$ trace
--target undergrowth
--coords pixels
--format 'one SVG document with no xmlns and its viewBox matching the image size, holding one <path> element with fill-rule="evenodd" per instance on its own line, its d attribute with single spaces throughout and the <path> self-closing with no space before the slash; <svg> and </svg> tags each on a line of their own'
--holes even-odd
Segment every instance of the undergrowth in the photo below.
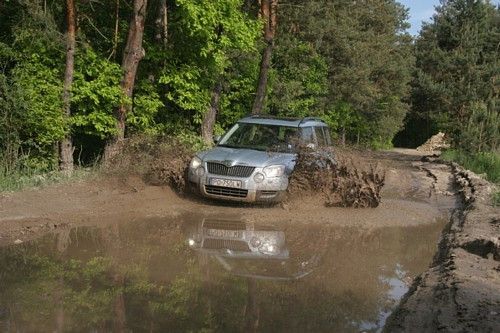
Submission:
<svg viewBox="0 0 500 333">
<path fill-rule="evenodd" d="M 449 161 L 453 161 L 459 164 L 465 168 L 481 175 L 484 175 L 487 180 L 493 183 L 500 184 L 500 153 L 494 152 L 480 152 L 473 154 L 469 154 L 460 150 L 451 149 L 441 153 L 441 158 Z"/>
<path fill-rule="evenodd" d="M 66 183 L 93 178 L 98 174 L 96 168 L 91 168 L 75 167 L 72 175 L 68 177 L 58 170 L 48 171 L 43 172 L 37 169 L 24 169 L 7 172 L 4 170 L 0 170 L 0 192 L 9 192 L 33 188 L 42 188 L 53 184 L 62 183 Z"/>
<path fill-rule="evenodd" d="M 450 149 L 441 154 L 441 158 L 458 163 L 466 169 L 470 170 L 480 175 L 484 175 L 485 179 L 500 186 L 500 154 L 496 152 L 480 152 L 473 154 L 468 154 L 463 151 L 454 149 Z M 497 191 L 492 194 L 492 199 L 494 207 L 500 207 L 500 191 Z"/>
<path fill-rule="evenodd" d="M 208 147 L 199 139 L 187 136 L 181 137 L 155 136 L 145 135 L 138 135 L 128 139 L 125 143 L 121 154 L 115 158 L 111 164 L 107 166 L 105 171 L 114 174 L 125 175 L 134 174 L 140 176 L 148 183 L 156 185 L 167 185 L 179 192 L 183 192 L 185 185 L 185 173 L 193 154 L 197 151 Z"/>
<path fill-rule="evenodd" d="M 493 204 L 496 207 L 500 207 L 500 191 L 497 191 L 492 194 Z"/>
</svg>

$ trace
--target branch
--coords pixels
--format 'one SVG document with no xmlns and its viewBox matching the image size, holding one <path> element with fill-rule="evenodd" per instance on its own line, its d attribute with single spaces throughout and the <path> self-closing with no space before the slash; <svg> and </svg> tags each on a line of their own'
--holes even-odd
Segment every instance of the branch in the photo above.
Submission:
<svg viewBox="0 0 500 333">
<path fill-rule="evenodd" d="M 107 41 L 110 42 L 110 40 L 102 33 L 100 31 L 92 22 L 91 20 L 87 15 L 83 15 L 83 17 L 87 19 L 92 27 Z"/>
</svg>

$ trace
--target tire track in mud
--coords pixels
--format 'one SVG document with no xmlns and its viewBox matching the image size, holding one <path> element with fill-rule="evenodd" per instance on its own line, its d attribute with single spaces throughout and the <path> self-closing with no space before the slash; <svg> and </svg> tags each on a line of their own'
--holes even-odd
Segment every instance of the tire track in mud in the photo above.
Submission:
<svg viewBox="0 0 500 333">
<path fill-rule="evenodd" d="M 464 203 L 462 208 L 456 210 L 442 234 L 438 250 L 428 270 L 415 279 L 410 289 L 387 322 L 384 332 L 458 331 L 496 332 L 500 324 L 500 236 L 500 208 L 492 206 L 491 195 L 496 187 L 454 163 L 448 163 L 434 159 L 429 159 L 430 164 L 436 162 L 440 165 L 446 165 L 451 169 Z M 432 169 L 427 171 L 432 174 Z"/>
</svg>

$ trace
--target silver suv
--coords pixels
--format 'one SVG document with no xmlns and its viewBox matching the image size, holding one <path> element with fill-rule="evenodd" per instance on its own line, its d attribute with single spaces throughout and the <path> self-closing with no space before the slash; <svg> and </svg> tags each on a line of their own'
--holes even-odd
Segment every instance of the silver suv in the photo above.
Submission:
<svg viewBox="0 0 500 333">
<path fill-rule="evenodd" d="M 328 126 L 323 119 L 311 117 L 299 118 L 291 118 L 275 117 L 267 115 L 256 115 L 242 118 L 221 138 L 215 137 L 217 145 L 212 149 L 200 152 L 192 158 L 188 170 L 188 186 L 203 196 L 216 199 L 247 202 L 277 202 L 284 199 L 288 185 L 288 178 L 294 167 L 299 147 L 308 147 L 311 153 L 329 159 L 335 164 L 331 137 Z"/>
</svg>

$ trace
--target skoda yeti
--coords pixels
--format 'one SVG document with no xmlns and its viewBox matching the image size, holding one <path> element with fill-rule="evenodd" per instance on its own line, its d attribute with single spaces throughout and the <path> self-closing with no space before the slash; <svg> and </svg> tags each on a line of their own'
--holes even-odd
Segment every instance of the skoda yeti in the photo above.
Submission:
<svg viewBox="0 0 500 333">
<path fill-rule="evenodd" d="M 325 157 L 335 163 L 331 138 L 328 126 L 325 121 L 319 118 L 308 117 L 302 118 L 283 118 L 264 115 L 255 115 L 240 119 L 222 138 L 215 137 L 216 145 L 213 149 L 200 152 L 192 158 L 188 170 L 188 186 L 205 197 L 224 200 L 247 202 L 277 202 L 284 199 L 288 185 L 288 179 L 295 165 L 299 147 L 306 147 L 315 155 Z"/>
</svg>

